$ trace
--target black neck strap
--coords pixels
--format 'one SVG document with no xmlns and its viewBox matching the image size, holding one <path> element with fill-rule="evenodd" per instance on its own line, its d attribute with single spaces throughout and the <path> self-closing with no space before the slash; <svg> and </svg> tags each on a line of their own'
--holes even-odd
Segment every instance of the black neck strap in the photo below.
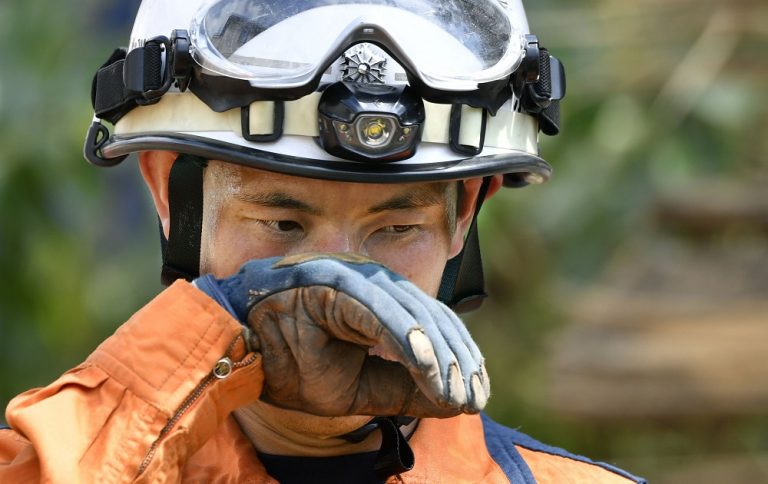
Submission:
<svg viewBox="0 0 768 484">
<path fill-rule="evenodd" d="M 487 295 L 484 289 L 484 280 L 477 222 L 477 218 L 489 188 L 491 177 L 485 177 L 481 186 L 472 221 L 461 252 L 447 262 L 444 270 L 438 295 L 438 299 L 457 312 L 467 312 L 478 308 Z"/>
<path fill-rule="evenodd" d="M 169 285 L 177 279 L 191 280 L 199 276 L 201 238 L 203 211 L 203 172 L 207 164 L 206 160 L 193 155 L 181 154 L 174 162 L 170 174 L 168 192 L 170 223 L 169 237 L 166 241 L 161 225 L 160 229 L 163 264 L 161 278 L 162 284 Z"/>
</svg>

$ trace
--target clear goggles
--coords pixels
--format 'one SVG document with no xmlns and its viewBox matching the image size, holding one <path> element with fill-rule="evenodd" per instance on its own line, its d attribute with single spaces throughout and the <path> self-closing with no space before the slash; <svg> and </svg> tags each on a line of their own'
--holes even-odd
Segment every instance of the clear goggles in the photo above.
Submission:
<svg viewBox="0 0 768 484">
<path fill-rule="evenodd" d="M 524 56 L 524 34 L 520 28 L 519 12 L 502 0 L 261 0 L 257 2 L 246 0 L 217 0 L 205 4 L 195 17 L 190 28 L 191 54 L 196 63 L 213 74 L 248 81 L 252 86 L 270 89 L 295 88 L 316 82 L 335 60 L 354 44 L 365 42 L 376 44 L 386 50 L 411 74 L 417 76 L 426 86 L 443 91 L 471 91 L 481 84 L 506 78 L 516 70 Z"/>
</svg>

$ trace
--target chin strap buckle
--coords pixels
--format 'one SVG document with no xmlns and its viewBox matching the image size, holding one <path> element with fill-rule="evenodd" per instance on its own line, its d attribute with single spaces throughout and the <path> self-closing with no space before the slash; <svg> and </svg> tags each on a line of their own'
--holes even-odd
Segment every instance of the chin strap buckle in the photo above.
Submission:
<svg viewBox="0 0 768 484">
<path fill-rule="evenodd" d="M 382 434 L 382 443 L 374 465 L 374 470 L 376 474 L 383 478 L 409 471 L 414 468 L 415 460 L 413 451 L 405 438 L 399 428 L 396 418 L 392 417 L 376 417 L 373 422 L 377 422 Z"/>
<path fill-rule="evenodd" d="M 399 426 L 407 426 L 416 419 L 412 417 L 399 416 L 397 417 L 375 417 L 365 425 L 354 431 L 339 437 L 351 443 L 357 443 L 361 442 L 377 429 L 381 430 L 382 442 L 374 464 L 374 472 L 383 479 L 393 475 L 404 473 L 412 469 L 415 462 L 414 454 Z"/>
</svg>

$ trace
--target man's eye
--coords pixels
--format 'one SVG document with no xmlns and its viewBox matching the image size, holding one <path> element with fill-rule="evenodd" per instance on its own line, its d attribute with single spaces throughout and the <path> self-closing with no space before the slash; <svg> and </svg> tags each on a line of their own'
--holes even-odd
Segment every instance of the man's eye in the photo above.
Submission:
<svg viewBox="0 0 768 484">
<path fill-rule="evenodd" d="M 292 231 L 301 229 L 301 225 L 295 221 L 285 220 L 277 221 L 277 226 L 278 230 L 283 231 Z"/>
<path fill-rule="evenodd" d="M 261 223 L 277 231 L 282 232 L 291 232 L 303 229 L 302 228 L 301 225 L 297 222 L 289 220 L 262 220 Z"/>
<path fill-rule="evenodd" d="M 409 232 L 414 230 L 418 227 L 415 225 L 392 225 L 386 227 L 382 230 L 386 231 L 384 232 L 400 234 Z"/>
</svg>

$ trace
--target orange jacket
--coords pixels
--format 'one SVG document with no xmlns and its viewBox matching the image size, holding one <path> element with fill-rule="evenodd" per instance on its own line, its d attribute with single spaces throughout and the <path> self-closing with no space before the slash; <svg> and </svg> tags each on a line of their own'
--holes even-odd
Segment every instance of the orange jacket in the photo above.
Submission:
<svg viewBox="0 0 768 484">
<path fill-rule="evenodd" d="M 177 282 L 142 309 L 101 345 L 82 364 L 66 373 L 46 388 L 29 390 L 13 399 L 5 413 L 10 429 L 0 430 L 0 483 L 55 482 L 69 483 L 176 482 L 224 483 L 273 482 L 230 412 L 259 398 L 263 379 L 260 355 L 245 353 L 240 324 L 212 300 L 186 282 Z M 460 416 L 452 419 L 423 419 L 409 441 L 416 457 L 414 470 L 392 478 L 390 482 L 423 483 L 510 482 L 508 465 L 514 465 L 523 482 L 545 482 L 594 483 L 624 483 L 632 481 L 611 470 L 573 456 L 565 456 L 524 436 L 519 443 L 509 442 L 502 445 L 504 464 L 490 455 L 485 427 L 492 424 L 503 430 L 494 434 L 496 451 L 506 432 L 513 432 L 478 416 Z M 212 369 L 225 356 L 235 362 L 234 369 L 226 379 L 213 378 Z"/>
</svg>

